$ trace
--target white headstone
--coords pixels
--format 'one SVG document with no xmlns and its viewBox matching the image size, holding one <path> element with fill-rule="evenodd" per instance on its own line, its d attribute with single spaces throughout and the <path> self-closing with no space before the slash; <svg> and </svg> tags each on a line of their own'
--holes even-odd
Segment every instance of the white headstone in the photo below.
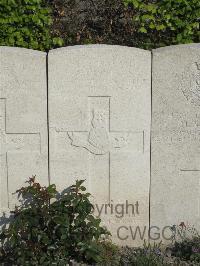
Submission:
<svg viewBox="0 0 200 266">
<path fill-rule="evenodd" d="M 148 230 L 149 222 L 149 195 L 150 173 L 150 131 L 151 109 L 151 53 L 140 49 L 115 46 L 97 45 L 62 48 L 50 51 L 48 58 L 49 66 L 49 102 L 50 142 L 50 167 L 51 183 L 55 183 L 61 190 L 74 183 L 76 179 L 87 179 L 85 184 L 94 197 L 94 201 L 100 209 L 104 204 L 111 204 L 106 211 L 103 207 L 101 217 L 113 234 L 113 238 L 117 243 L 134 245 L 144 243 L 138 236 L 136 241 L 132 240 L 130 226 L 134 232 L 136 226 L 140 226 L 141 231 Z M 123 206 L 126 210 L 126 203 L 137 205 L 137 201 L 139 205 L 139 214 L 133 216 L 131 205 L 122 218 L 116 218 L 122 210 Z M 109 215 L 112 204 L 115 212 Z M 127 241 L 120 241 L 120 237 Z M 117 230 L 120 235 L 117 237 Z"/>
<path fill-rule="evenodd" d="M 151 225 L 155 225 L 160 227 L 169 226 L 183 222 L 200 229 L 200 44 L 194 44 L 192 45 L 183 45 L 161 48 L 153 51 L 153 76 L 152 99 L 152 157 L 151 206 Z"/>
<path fill-rule="evenodd" d="M 47 97 L 46 74 L 46 54 L 42 52 L 19 48 L 0 47 L 0 167 L 0 211 L 13 207 L 16 202 L 16 196 L 11 195 L 23 185 L 25 181 L 33 175 L 37 176 L 38 180 L 44 184 L 48 184 L 48 151 L 47 128 Z"/>
</svg>

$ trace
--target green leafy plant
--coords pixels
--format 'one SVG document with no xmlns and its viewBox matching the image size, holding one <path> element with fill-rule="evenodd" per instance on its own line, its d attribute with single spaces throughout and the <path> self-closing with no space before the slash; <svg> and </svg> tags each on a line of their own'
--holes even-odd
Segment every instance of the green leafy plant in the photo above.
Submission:
<svg viewBox="0 0 200 266">
<path fill-rule="evenodd" d="M 173 257 L 175 257 L 179 258 L 183 261 L 188 261 L 196 263 L 200 263 L 200 238 L 195 237 L 192 239 L 186 239 L 180 242 L 175 242 L 172 248 L 171 249 L 171 253 Z"/>
<path fill-rule="evenodd" d="M 198 42 L 200 41 L 199 23 L 200 19 L 200 1 L 198 0 L 133 0 L 124 0 L 125 6 L 132 5 L 136 11 L 136 13 L 133 17 L 134 22 L 137 28 L 138 32 L 142 34 L 143 38 L 143 43 L 140 45 L 145 48 L 151 48 L 174 44 Z"/>
<path fill-rule="evenodd" d="M 167 265 L 164 260 L 164 256 L 161 251 L 160 244 L 161 246 L 161 243 L 157 244 L 155 243 L 152 245 L 145 242 L 143 248 L 133 248 L 127 247 L 123 248 L 122 253 L 122 255 L 120 261 L 120 265 L 125 266 L 125 265 L 142 266 L 154 266 Z"/>
<path fill-rule="evenodd" d="M 97 264 L 100 266 L 104 266 L 102 265 L 111 266 L 115 266 L 119 265 L 120 259 L 120 249 L 117 245 L 113 244 L 110 240 L 104 240 L 99 243 L 100 251 L 101 249 L 100 256 L 100 263 Z"/>
<path fill-rule="evenodd" d="M 61 46 L 63 42 L 61 38 L 52 38 L 51 33 L 50 27 L 52 23 L 51 10 L 47 3 L 49 1 L 39 0 L 0 0 L 0 45 L 5 46 L 15 46 L 35 49 L 40 50 L 47 50 L 53 47 Z"/>
<path fill-rule="evenodd" d="M 56 185 L 51 185 L 47 187 L 43 187 L 35 181 L 35 176 L 28 181 L 28 187 L 23 187 L 17 191 L 19 197 L 23 199 L 21 207 L 16 207 L 13 213 L 14 216 L 7 227 L 4 227 L 0 235 L 0 263 L 6 263 L 10 265 L 65 265 L 72 260 L 79 262 L 84 262 L 91 263 L 100 261 L 100 256 L 101 248 L 98 242 L 103 236 L 108 236 L 109 232 L 104 228 L 100 226 L 101 219 L 97 219 L 92 215 L 93 207 L 89 200 L 90 194 L 85 192 L 86 188 L 82 185 L 84 181 L 76 181 L 76 184 L 59 194 L 56 189 Z"/>
<path fill-rule="evenodd" d="M 173 235 L 172 241 L 173 245 L 170 247 L 172 256 L 179 258 L 181 260 L 190 261 L 196 263 L 200 263 L 200 236 L 198 232 L 194 227 L 184 223 L 185 222 L 181 222 L 180 225 L 173 225 L 171 228 Z"/>
</svg>

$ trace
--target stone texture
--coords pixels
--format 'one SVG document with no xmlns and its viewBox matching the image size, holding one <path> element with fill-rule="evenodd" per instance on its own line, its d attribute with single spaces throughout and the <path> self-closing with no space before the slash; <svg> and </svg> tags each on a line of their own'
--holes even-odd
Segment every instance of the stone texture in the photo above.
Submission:
<svg viewBox="0 0 200 266">
<path fill-rule="evenodd" d="M 200 229 L 200 44 L 194 44 L 192 45 L 181 45 L 157 49 L 153 51 L 153 72 L 152 105 L 152 155 L 151 208 L 151 225 L 166 226 L 176 224 L 183 222 L 188 223 Z"/>
<path fill-rule="evenodd" d="M 151 53 L 140 49 L 116 46 L 95 45 L 70 47 L 49 51 L 49 92 L 50 162 L 51 183 L 55 183 L 61 190 L 74 183 L 76 179 L 86 179 L 85 184 L 93 196 L 92 200 L 101 210 L 101 217 L 105 225 L 111 230 L 115 242 L 124 245 L 139 245 L 143 243 L 136 236 L 136 241 L 131 240 L 138 225 L 142 234 L 146 227 L 145 238 L 149 225 L 149 188 L 150 190 L 150 225 L 162 227 L 186 222 L 200 230 L 200 61 L 200 44 L 174 46 L 153 50 L 152 119 L 151 190 L 150 186 L 150 133 L 151 111 Z M 5 210 L 7 215 L 16 202 L 16 196 L 12 195 L 15 190 L 22 186 L 29 176 L 36 175 L 41 183 L 48 184 L 48 163 L 46 53 L 17 48 L 0 47 L 0 212 Z M 124 240 L 119 239 L 117 231 Z"/>
<path fill-rule="evenodd" d="M 44 184 L 48 184 L 48 152 L 47 129 L 47 98 L 46 75 L 46 54 L 42 52 L 19 48 L 0 47 L 0 146 L 0 210 L 2 211 L 13 207 L 16 202 L 16 196 L 11 194 L 21 187 L 27 179 L 33 175 L 37 176 L 39 181 Z"/>
<path fill-rule="evenodd" d="M 49 94 L 50 148 L 50 167 L 51 183 L 55 183 L 61 190 L 74 183 L 76 179 L 86 179 L 85 184 L 94 197 L 93 201 L 100 207 L 104 204 L 112 203 L 115 207 L 118 203 L 125 204 L 126 199 L 130 205 L 138 201 L 140 214 L 134 216 L 129 213 L 120 219 L 113 214 L 100 216 L 108 227 L 112 231 L 114 240 L 121 244 L 126 244 L 117 238 L 117 227 L 122 226 L 149 226 L 149 220 L 150 147 L 151 88 L 151 53 L 140 49 L 115 46 L 97 45 L 62 48 L 50 51 L 48 58 L 49 66 Z M 128 236 L 126 243 L 132 245 L 140 244 L 144 241 L 132 241 L 130 229 L 123 228 L 120 233 Z"/>
</svg>

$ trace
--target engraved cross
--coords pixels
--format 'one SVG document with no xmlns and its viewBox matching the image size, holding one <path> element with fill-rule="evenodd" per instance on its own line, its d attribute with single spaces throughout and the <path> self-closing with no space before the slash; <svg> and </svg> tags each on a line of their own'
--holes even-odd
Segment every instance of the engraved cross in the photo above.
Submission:
<svg viewBox="0 0 200 266">
<path fill-rule="evenodd" d="M 6 114 L 6 99 L 4 98 L 0 98 L 0 160 L 1 172 L 0 179 L 1 187 L 0 185 L 1 191 L 2 199 L 0 202 L 3 202 L 3 206 L 0 206 L 0 207 L 5 208 L 9 208 L 9 182 L 12 182 L 9 180 L 8 165 L 9 161 L 8 163 L 9 152 L 14 152 L 19 153 L 18 157 L 19 155 L 20 157 L 20 152 L 33 152 L 35 151 L 40 152 L 41 150 L 40 133 L 10 133 L 7 131 Z"/>
<path fill-rule="evenodd" d="M 199 218 L 200 216 L 200 176 L 199 179 L 197 186 L 198 186 L 198 190 L 197 203 L 198 207 L 197 205 L 197 214 Z M 190 172 L 191 173 L 198 173 L 196 174 L 200 173 L 200 169 L 194 168 L 191 169 L 187 168 L 183 168 L 179 170 L 184 173 L 186 173 Z"/>
<path fill-rule="evenodd" d="M 97 156 L 108 155 L 109 187 L 109 201 L 110 199 L 110 187 L 111 171 L 111 167 L 112 153 L 120 150 L 120 152 L 127 152 L 131 151 L 144 153 L 144 131 L 115 131 L 111 129 L 111 96 L 88 96 L 89 104 L 89 108 L 88 112 L 89 114 L 88 125 L 89 131 L 67 131 L 68 136 L 71 141 L 71 145 L 75 147 L 86 149 L 90 153 Z"/>
</svg>

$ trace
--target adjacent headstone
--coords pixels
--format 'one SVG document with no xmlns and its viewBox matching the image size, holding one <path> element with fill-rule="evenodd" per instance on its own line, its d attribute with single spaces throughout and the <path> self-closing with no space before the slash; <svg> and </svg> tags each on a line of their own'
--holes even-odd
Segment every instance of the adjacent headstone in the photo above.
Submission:
<svg viewBox="0 0 200 266">
<path fill-rule="evenodd" d="M 151 203 L 151 226 L 158 226 L 161 228 L 183 222 L 200 229 L 200 44 L 194 44 L 192 45 L 181 45 L 157 49 L 153 51 L 153 64 L 152 105 L 152 157 Z"/>
<path fill-rule="evenodd" d="M 150 174 L 150 131 L 151 109 L 151 53 L 140 49 L 116 46 L 98 45 L 62 48 L 50 51 L 48 58 L 49 78 L 49 114 L 50 136 L 50 169 L 51 183 L 57 184 L 60 191 L 74 183 L 76 179 L 86 179 L 85 184 L 94 197 L 94 202 L 101 213 L 101 217 L 113 234 L 113 238 L 117 243 L 135 245 L 144 243 L 137 233 L 136 240 L 133 241 L 134 236 L 130 234 L 139 226 L 145 237 L 149 226 L 149 196 Z"/>
<path fill-rule="evenodd" d="M 44 184 L 48 184 L 48 155 L 47 122 L 47 95 L 46 72 L 46 54 L 42 52 L 19 48 L 0 47 L 0 212 L 14 206 L 16 202 L 16 196 L 11 195 L 25 183 L 31 175 L 36 175 L 39 181 Z"/>
</svg>

